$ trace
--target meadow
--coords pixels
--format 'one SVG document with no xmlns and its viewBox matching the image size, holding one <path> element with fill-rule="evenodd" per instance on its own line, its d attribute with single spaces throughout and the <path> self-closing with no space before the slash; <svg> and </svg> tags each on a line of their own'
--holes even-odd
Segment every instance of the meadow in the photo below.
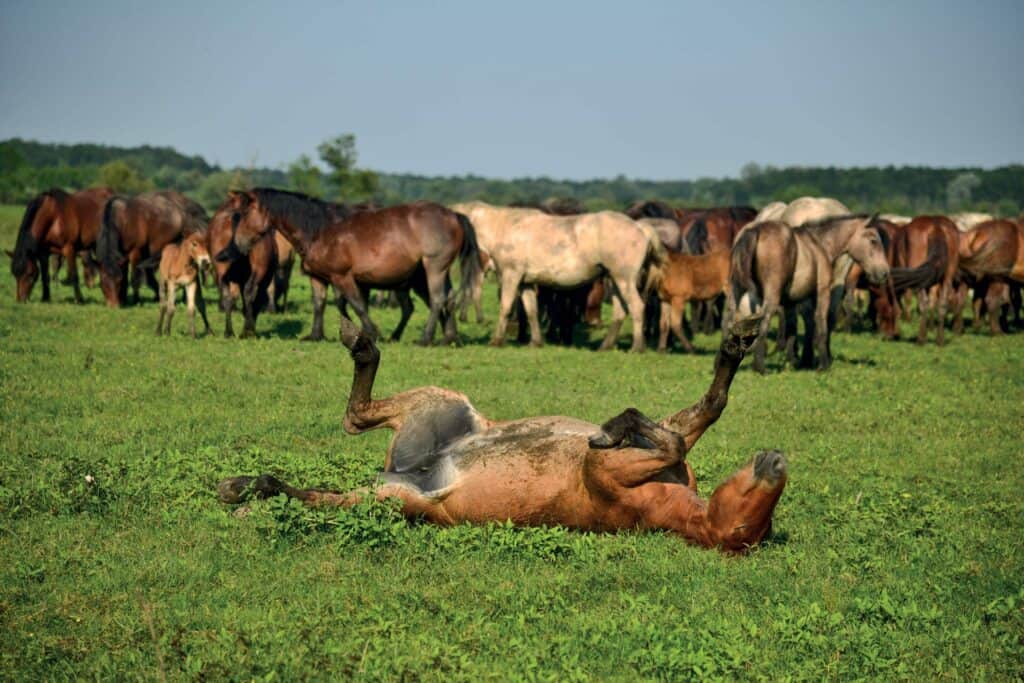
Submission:
<svg viewBox="0 0 1024 683">
<path fill-rule="evenodd" d="M 73 305 L 69 286 L 56 286 L 54 304 L 16 305 L 8 259 L 0 258 L 0 677 L 6 680 L 103 679 L 631 680 L 1020 679 L 1024 674 L 1024 335 L 965 334 L 942 348 L 881 340 L 867 332 L 834 336 L 835 365 L 829 373 L 781 371 L 775 355 L 764 378 L 743 367 L 733 385 L 726 413 L 688 456 L 705 495 L 761 447 L 785 450 L 792 472 L 768 541 L 742 559 L 694 548 L 665 533 L 586 534 L 560 529 L 409 525 L 387 504 L 363 505 L 346 512 L 310 510 L 281 498 L 253 503 L 242 514 L 216 501 L 214 486 L 224 476 L 273 472 L 298 485 L 343 489 L 367 484 L 382 464 L 388 433 L 348 436 L 340 425 L 353 365 L 337 340 L 337 311 L 327 311 L 328 343 L 301 343 L 310 323 L 309 286 L 297 276 L 287 313 L 260 316 L 257 340 L 222 339 L 223 319 L 207 287 L 213 335 L 192 341 L 180 306 L 171 337 L 157 339 L 155 304 L 110 311 L 96 289 L 86 290 L 87 305 Z M 497 303 L 492 288 L 485 295 L 489 323 L 462 325 L 462 348 L 416 348 L 426 310 L 420 302 L 403 342 L 383 345 L 377 395 L 431 383 L 463 391 L 491 418 L 564 413 L 600 423 L 630 405 L 658 418 L 693 402 L 707 387 L 717 337 L 697 336 L 700 355 L 596 353 L 588 348 L 487 347 Z M 0 246 L 11 249 L 22 209 L 0 208 Z M 371 313 L 386 331 L 397 322 L 397 310 L 376 308 Z"/>
</svg>

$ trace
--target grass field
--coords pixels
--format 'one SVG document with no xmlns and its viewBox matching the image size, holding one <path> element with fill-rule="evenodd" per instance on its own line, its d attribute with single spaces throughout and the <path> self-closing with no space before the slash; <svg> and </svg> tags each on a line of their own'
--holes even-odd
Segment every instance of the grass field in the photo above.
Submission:
<svg viewBox="0 0 1024 683">
<path fill-rule="evenodd" d="M 352 364 L 337 341 L 310 345 L 296 340 L 309 329 L 308 285 L 295 282 L 292 311 L 259 319 L 259 340 L 223 340 L 222 315 L 210 306 L 216 336 L 189 340 L 182 307 L 171 338 L 155 338 L 156 306 L 108 311 L 94 289 L 83 307 L 70 303 L 70 288 L 57 286 L 54 304 L 17 305 L 5 257 L 0 288 L 0 673 L 2 679 L 537 679 L 549 680 L 724 679 L 1020 679 L 1024 674 L 1024 336 L 962 335 L 943 349 L 880 341 L 867 333 L 834 337 L 835 367 L 827 374 L 775 370 L 763 378 L 741 369 L 724 415 L 689 455 L 705 495 L 760 447 L 783 449 L 792 471 L 769 542 L 745 558 L 728 558 L 659 534 L 592 535 L 558 529 L 408 526 L 386 505 L 368 505 L 345 513 L 310 511 L 281 499 L 259 502 L 242 518 L 216 500 L 212 489 L 222 476 L 272 471 L 301 486 L 353 487 L 368 483 L 382 462 L 387 433 L 347 436 L 340 425 Z M 483 413 L 496 418 L 563 413 L 601 422 L 630 405 L 659 418 L 698 398 L 709 379 L 715 338 L 697 337 L 701 355 L 596 353 L 587 349 L 486 347 L 490 324 L 464 326 L 464 347 L 423 349 L 412 345 L 425 317 L 419 303 L 404 342 L 384 346 L 377 395 L 431 383 L 465 391 Z M 21 209 L 0 210 L 0 246 L 11 248 Z M 397 321 L 397 311 L 376 309 L 372 313 L 386 331 Z M 328 335 L 337 339 L 337 312 L 328 311 Z"/>
</svg>

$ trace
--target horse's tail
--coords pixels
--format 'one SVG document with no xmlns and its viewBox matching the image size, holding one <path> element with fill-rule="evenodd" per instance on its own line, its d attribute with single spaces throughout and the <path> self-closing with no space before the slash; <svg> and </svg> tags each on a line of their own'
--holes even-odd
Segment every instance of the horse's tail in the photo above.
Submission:
<svg viewBox="0 0 1024 683">
<path fill-rule="evenodd" d="M 124 204 L 126 200 L 123 196 L 114 196 L 108 200 L 104 207 L 103 217 L 95 248 L 96 256 L 103 270 L 110 276 L 116 278 L 123 278 L 122 264 L 125 258 L 121 243 L 120 227 L 118 217 L 118 206 Z"/>
<path fill-rule="evenodd" d="M 39 210 L 47 196 L 46 193 L 40 193 L 27 206 L 17 235 L 15 248 L 12 256 L 11 271 L 15 277 L 19 277 L 24 273 L 30 258 L 34 257 L 38 249 L 38 241 L 32 233 L 31 227 Z"/>
<path fill-rule="evenodd" d="M 463 239 L 460 257 L 461 282 L 457 296 L 459 301 L 470 294 L 476 281 L 480 278 L 483 270 L 480 248 L 478 243 L 475 229 L 470 220 L 465 214 L 454 212 L 463 231 Z"/>
<path fill-rule="evenodd" d="M 698 255 L 706 253 L 708 249 L 708 231 L 705 217 L 700 217 L 695 220 L 687 234 L 685 240 L 688 254 Z"/>
<path fill-rule="evenodd" d="M 921 265 L 915 268 L 890 268 L 893 291 L 898 294 L 909 289 L 921 289 L 929 287 L 941 281 L 949 263 L 950 256 L 942 231 L 934 231 L 929 237 L 926 259 Z M 907 236 L 900 234 L 901 239 L 897 244 L 897 248 L 902 251 L 901 257 L 905 263 L 907 243 Z"/>
<path fill-rule="evenodd" d="M 738 305 L 744 294 L 749 295 L 751 310 L 755 309 L 761 302 L 761 296 L 754 275 L 755 263 L 759 232 L 757 226 L 741 232 L 732 248 L 730 270 L 730 288 L 732 292 L 734 304 Z"/>
</svg>

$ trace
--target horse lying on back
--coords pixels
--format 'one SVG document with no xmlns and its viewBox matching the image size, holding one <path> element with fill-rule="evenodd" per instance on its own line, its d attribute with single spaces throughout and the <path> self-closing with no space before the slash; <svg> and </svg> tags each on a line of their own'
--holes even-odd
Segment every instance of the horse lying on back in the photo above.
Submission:
<svg viewBox="0 0 1024 683">
<path fill-rule="evenodd" d="M 372 339 L 342 319 L 342 339 L 354 360 L 354 378 L 344 421 L 346 430 L 354 434 L 385 427 L 395 432 L 385 458 L 384 471 L 374 487 L 346 493 L 294 488 L 269 475 L 225 479 L 217 487 L 223 502 L 240 503 L 252 495 L 264 497 L 283 493 L 312 505 L 352 506 L 367 497 L 400 499 L 404 515 L 443 525 L 508 520 L 520 526 L 557 525 L 584 530 L 660 529 L 670 531 L 695 544 L 740 553 L 762 540 L 771 528 L 772 514 L 787 481 L 787 464 L 781 452 L 760 452 L 704 501 L 698 496 L 694 474 L 684 457 L 725 409 L 729 387 L 745 352 L 756 336 L 758 318 L 738 321 L 723 337 L 710 387 L 697 403 L 657 423 L 631 408 L 599 426 L 569 417 L 541 417 L 507 421 L 493 421 L 480 414 L 463 394 L 435 387 L 420 388 L 377 400 L 370 395 L 381 355 Z"/>
</svg>

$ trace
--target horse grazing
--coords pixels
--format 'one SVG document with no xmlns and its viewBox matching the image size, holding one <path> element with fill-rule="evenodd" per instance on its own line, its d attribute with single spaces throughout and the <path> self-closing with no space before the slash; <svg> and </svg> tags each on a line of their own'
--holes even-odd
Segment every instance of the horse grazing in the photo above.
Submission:
<svg viewBox="0 0 1024 683">
<path fill-rule="evenodd" d="M 208 334 L 210 330 L 199 280 L 200 269 L 210 266 L 210 258 L 206 243 L 206 236 L 201 233 L 191 233 L 178 244 L 167 244 L 162 251 L 158 273 L 158 286 L 160 306 L 160 314 L 156 331 L 157 336 L 164 334 L 169 335 L 175 307 L 175 287 L 179 285 L 185 287 L 191 337 L 196 338 L 195 321 L 195 312 L 197 304 Z M 162 329 L 166 321 L 166 328 Z"/>
<path fill-rule="evenodd" d="M 780 221 L 770 221 L 750 226 L 741 232 L 732 251 L 730 309 L 739 309 L 744 302 L 753 310 L 763 309 L 758 339 L 755 348 L 754 369 L 762 374 L 765 370 L 766 337 L 770 319 L 780 305 L 787 305 L 786 328 L 795 328 L 795 312 L 792 306 L 809 299 L 814 305 L 802 309 L 805 325 L 805 343 L 802 365 L 811 366 L 817 352 L 817 368 L 823 370 L 831 365 L 828 321 L 834 265 L 841 255 L 846 254 L 862 266 L 870 282 L 881 283 L 889 276 L 889 268 L 878 232 L 870 226 L 871 219 L 865 215 L 835 217 L 793 228 Z M 788 360 L 796 361 L 794 334 L 788 334 L 786 352 Z"/>
<path fill-rule="evenodd" d="M 101 287 L 109 307 L 118 307 L 127 301 L 127 270 L 130 266 L 133 272 L 131 280 L 135 303 L 140 303 L 139 290 L 141 271 L 147 263 L 158 260 L 163 247 L 195 232 L 202 232 L 206 229 L 207 217 L 201 206 L 176 191 L 144 193 L 131 198 L 116 196 L 109 199 L 104 208 L 103 219 L 96 245 L 96 252 L 101 268 Z"/>
<path fill-rule="evenodd" d="M 920 314 L 920 326 L 917 342 L 922 345 L 927 341 L 930 314 L 935 313 L 937 329 L 936 334 L 936 344 L 942 346 L 944 342 L 946 312 L 953 292 L 954 282 L 959 266 L 959 233 L 954 223 L 944 216 L 918 216 L 902 228 L 895 242 L 895 265 L 907 269 L 919 268 L 922 275 L 910 286 L 905 285 L 900 277 L 894 277 L 894 283 L 898 291 L 913 289 L 917 291 Z M 959 319 L 960 311 L 958 306 L 954 316 Z"/>
<path fill-rule="evenodd" d="M 241 297 L 244 320 L 242 338 L 254 337 L 256 333 L 256 322 L 259 314 L 271 301 L 270 289 L 278 269 L 276 231 L 271 231 L 255 242 L 246 254 L 232 259 L 215 259 L 213 263 L 220 295 L 220 306 L 225 315 L 225 338 L 234 337 L 232 317 L 236 301 Z M 234 233 L 233 216 L 248 206 L 248 195 L 232 191 L 212 217 L 207 232 L 207 245 L 209 254 L 219 254 L 229 247 Z"/>
<path fill-rule="evenodd" d="M 452 343 L 458 339 L 451 303 L 451 285 L 449 271 L 455 259 L 459 257 L 464 280 L 471 280 L 481 265 L 473 226 L 462 216 L 434 202 L 419 202 L 382 209 L 358 211 L 340 221 L 329 204 L 300 194 L 266 188 L 256 188 L 248 193 L 249 203 L 244 210 L 236 213 L 234 238 L 228 247 L 217 254 L 217 259 L 230 259 L 247 252 L 255 242 L 274 228 L 290 242 L 302 260 L 302 267 L 314 283 L 314 325 L 309 339 L 323 339 L 323 313 L 328 282 L 343 294 L 339 309 L 347 302 L 359 317 L 364 329 L 376 333 L 376 326 L 368 316 L 367 299 L 370 288 L 396 291 L 402 310 L 402 317 L 391 338 L 399 339 L 412 313 L 412 303 L 407 292 L 410 287 L 428 303 L 430 311 L 420 342 L 425 345 L 432 343 L 438 321 L 444 329 L 443 344 Z"/>
<path fill-rule="evenodd" d="M 725 292 L 728 284 L 731 259 L 730 251 L 719 250 L 701 255 L 693 255 L 669 253 L 668 260 L 658 285 L 658 293 L 661 303 L 658 351 L 666 352 L 670 328 L 687 352 L 694 352 L 694 348 L 683 332 L 682 325 L 684 321 L 686 304 L 690 301 L 712 301 Z"/>
<path fill-rule="evenodd" d="M 36 281 L 42 273 L 43 301 L 50 301 L 49 257 L 53 253 L 66 261 L 68 271 L 67 282 L 73 286 L 75 302 L 83 303 L 76 263 L 76 255 L 93 249 L 99 232 L 104 203 L 114 192 L 108 188 L 92 188 L 70 194 L 60 189 L 54 188 L 39 194 L 27 205 L 19 230 L 14 251 L 8 253 L 12 260 L 11 271 L 16 280 L 16 298 L 18 302 L 26 302 Z"/>
<path fill-rule="evenodd" d="M 772 514 L 787 482 L 787 462 L 780 452 L 764 450 L 713 492 L 708 502 L 699 498 L 692 468 L 684 458 L 702 434 L 718 419 L 726 405 L 729 386 L 756 330 L 757 320 L 738 321 L 723 337 L 710 387 L 700 401 L 657 424 L 632 407 L 600 426 L 569 417 L 536 417 L 505 422 L 490 420 L 478 412 L 464 394 L 435 387 L 424 387 L 377 400 L 370 395 L 381 355 L 371 338 L 347 321 L 342 321 L 342 339 L 354 360 L 354 379 L 344 420 L 345 429 L 352 435 L 382 427 L 395 431 L 385 458 L 384 470 L 374 487 L 346 493 L 292 487 L 269 475 L 234 477 L 219 482 L 218 495 L 223 502 L 240 503 L 252 495 L 263 497 L 285 494 L 313 506 L 351 506 L 365 499 L 399 498 L 403 515 L 441 525 L 509 521 L 520 526 L 561 525 L 573 529 L 601 531 L 636 529 L 671 531 L 695 545 L 741 554 L 762 540 L 771 528 Z"/>
<path fill-rule="evenodd" d="M 454 205 L 453 209 L 466 215 L 476 228 L 480 247 L 493 260 L 500 275 L 501 297 L 499 319 L 491 344 L 497 346 L 504 344 L 509 314 L 520 291 L 530 324 L 532 346 L 542 345 L 542 336 L 538 316 L 536 289 L 538 285 L 567 289 L 590 282 L 607 273 L 613 285 L 613 318 L 600 349 L 607 350 L 614 346 L 627 310 L 634 321 L 632 350 L 639 352 L 645 349 L 642 326 L 644 305 L 637 284 L 654 276 L 664 260 L 664 251 L 656 234 L 650 229 L 617 212 L 606 211 L 575 216 L 554 216 L 530 209 L 513 209 L 491 206 L 480 201 Z"/>
</svg>

